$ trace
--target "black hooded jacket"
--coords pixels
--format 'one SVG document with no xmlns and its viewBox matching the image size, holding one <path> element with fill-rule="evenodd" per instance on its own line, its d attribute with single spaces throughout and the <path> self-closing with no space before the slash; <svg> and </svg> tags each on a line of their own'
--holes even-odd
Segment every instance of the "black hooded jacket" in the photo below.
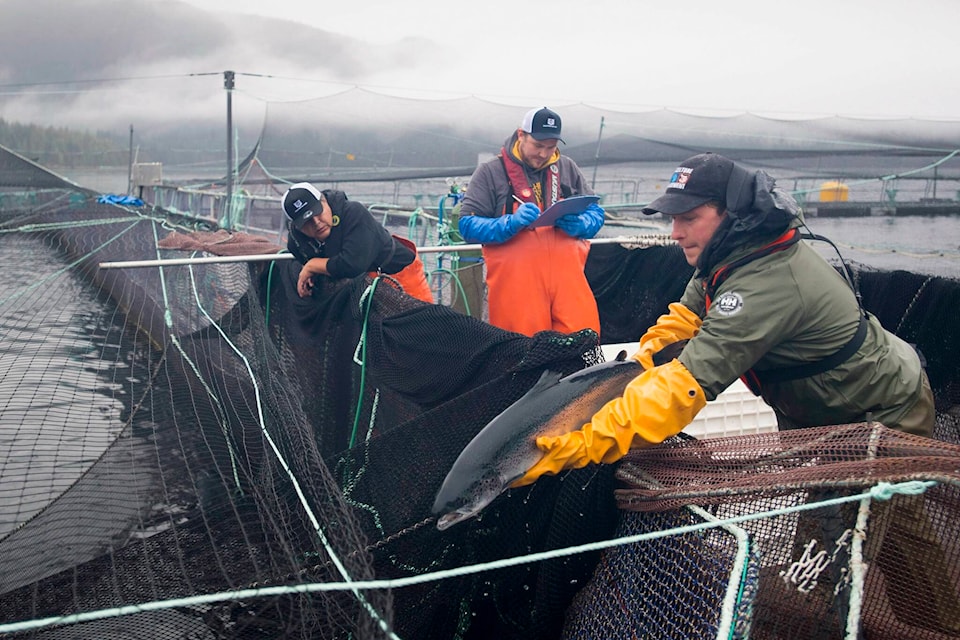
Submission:
<svg viewBox="0 0 960 640">
<path fill-rule="evenodd" d="M 337 190 L 323 190 L 323 194 L 333 213 L 333 223 L 330 234 L 324 242 L 313 239 L 288 224 L 288 249 L 302 265 L 312 258 L 328 257 L 327 270 L 332 278 L 352 278 L 368 272 L 381 271 L 386 274 L 395 274 L 413 262 L 415 255 L 410 249 L 399 242 L 373 216 L 361 203 L 348 200 L 344 192 Z"/>
</svg>

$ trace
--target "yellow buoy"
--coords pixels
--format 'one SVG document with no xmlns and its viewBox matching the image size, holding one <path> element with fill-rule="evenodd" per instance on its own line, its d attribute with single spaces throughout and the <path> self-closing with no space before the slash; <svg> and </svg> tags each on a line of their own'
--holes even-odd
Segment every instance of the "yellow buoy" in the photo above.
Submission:
<svg viewBox="0 0 960 640">
<path fill-rule="evenodd" d="M 839 181 L 827 181 L 820 184 L 820 202 L 844 202 L 848 201 L 849 193 L 849 187 Z"/>
</svg>

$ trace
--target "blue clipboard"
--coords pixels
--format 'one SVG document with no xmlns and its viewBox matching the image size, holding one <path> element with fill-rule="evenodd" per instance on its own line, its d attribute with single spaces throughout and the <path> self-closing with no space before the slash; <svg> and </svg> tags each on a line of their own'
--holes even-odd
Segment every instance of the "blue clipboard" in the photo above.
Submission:
<svg viewBox="0 0 960 640">
<path fill-rule="evenodd" d="M 579 196 L 574 196 L 558 201 L 546 209 L 535 221 L 528 225 L 528 228 L 535 228 L 543 226 L 552 226 L 559 217 L 573 213 L 581 213 L 591 204 L 599 202 L 601 196 L 591 195 L 581 195 Z"/>
</svg>

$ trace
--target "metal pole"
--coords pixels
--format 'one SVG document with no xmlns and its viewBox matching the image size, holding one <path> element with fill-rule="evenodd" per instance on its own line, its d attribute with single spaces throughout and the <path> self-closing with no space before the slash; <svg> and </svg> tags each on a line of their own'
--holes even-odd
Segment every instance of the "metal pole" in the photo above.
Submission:
<svg viewBox="0 0 960 640">
<path fill-rule="evenodd" d="M 132 268 L 136 267 L 173 266 L 216 263 L 234 263 L 271 261 L 293 259 L 293 255 L 289 253 L 276 253 L 274 254 L 256 254 L 237 256 L 209 256 L 189 258 L 157 259 L 134 261 L 103 262 L 98 265 L 100 269 Z M 591 245 L 598 244 L 625 244 L 643 246 L 657 246 L 669 244 L 674 244 L 667 234 L 642 234 L 631 236 L 621 236 L 609 238 L 596 238 L 588 240 Z M 457 253 L 461 251 L 476 251 L 482 248 L 482 244 L 458 244 L 456 245 L 445 245 L 417 247 L 417 253 Z"/>
<path fill-rule="evenodd" d="M 598 135 L 597 145 L 595 153 L 595 162 L 591 184 L 591 190 L 595 190 L 595 184 L 597 172 L 597 169 L 599 161 L 602 133 L 604 126 L 604 116 L 601 117 L 600 127 Z"/>
<path fill-rule="evenodd" d="M 227 116 L 226 120 L 227 126 L 227 163 L 226 186 L 226 201 L 224 209 L 225 214 L 224 218 L 226 223 L 224 226 L 228 229 L 232 229 L 232 215 L 233 173 L 233 155 L 232 100 L 232 92 L 234 88 L 234 71 L 224 71 L 224 87 L 227 92 Z"/>
<path fill-rule="evenodd" d="M 158 259 L 135 261 L 102 262 L 97 266 L 101 269 L 134 268 L 160 266 L 160 267 L 218 263 L 229 263 L 252 262 L 271 261 L 293 259 L 294 255 L 287 253 L 279 253 L 277 254 L 255 254 L 240 256 L 210 256 L 187 258 L 165 259 Z"/>
<path fill-rule="evenodd" d="M 132 124 L 130 124 L 129 131 L 129 146 L 128 169 L 128 182 L 127 195 L 132 195 L 132 189 L 133 185 L 132 181 L 133 153 L 133 136 L 134 128 Z"/>
</svg>

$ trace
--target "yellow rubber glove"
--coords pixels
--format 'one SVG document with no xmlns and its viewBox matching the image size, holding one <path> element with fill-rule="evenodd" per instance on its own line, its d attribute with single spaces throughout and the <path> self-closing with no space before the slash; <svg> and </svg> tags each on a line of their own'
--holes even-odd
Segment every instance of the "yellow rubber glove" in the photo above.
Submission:
<svg viewBox="0 0 960 640">
<path fill-rule="evenodd" d="M 706 404 L 706 398 L 700 385 L 678 360 L 672 360 L 666 364 L 644 371 L 627 385 L 622 396 L 607 402 L 581 429 L 558 436 L 541 436 L 535 442 L 545 455 L 511 486 L 516 487 L 532 484 L 542 475 L 558 473 L 562 470 L 580 468 L 592 463 L 609 463 L 619 460 L 633 447 L 642 447 L 657 443 L 683 430 Z"/>
<path fill-rule="evenodd" d="M 653 355 L 668 345 L 683 340 L 689 340 L 697 334 L 702 324 L 702 320 L 692 311 L 681 303 L 674 302 L 668 306 L 669 313 L 659 317 L 655 325 L 649 328 L 639 341 L 639 349 L 632 357 L 639 362 L 646 369 L 654 368 Z"/>
</svg>

